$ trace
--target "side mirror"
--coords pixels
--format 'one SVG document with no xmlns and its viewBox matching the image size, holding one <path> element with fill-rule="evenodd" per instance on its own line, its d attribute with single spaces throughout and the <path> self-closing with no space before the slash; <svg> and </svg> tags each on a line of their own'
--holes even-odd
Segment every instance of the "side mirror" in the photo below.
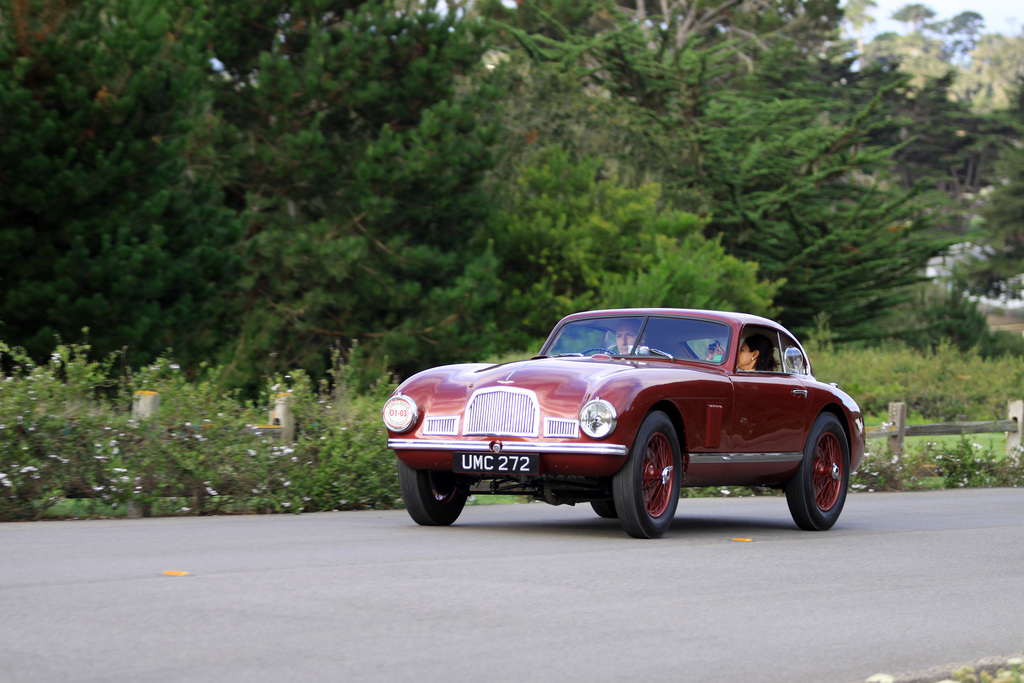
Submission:
<svg viewBox="0 0 1024 683">
<path fill-rule="evenodd" d="M 790 346 L 786 348 L 784 356 L 784 370 L 789 373 L 802 375 L 807 373 L 805 359 L 798 347 Z"/>
</svg>

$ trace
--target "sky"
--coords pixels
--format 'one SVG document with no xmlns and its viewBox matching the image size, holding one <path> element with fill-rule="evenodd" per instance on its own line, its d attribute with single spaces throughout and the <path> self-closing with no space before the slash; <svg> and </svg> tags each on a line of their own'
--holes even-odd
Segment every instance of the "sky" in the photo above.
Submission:
<svg viewBox="0 0 1024 683">
<path fill-rule="evenodd" d="M 979 13 L 985 20 L 984 33 L 1001 33 L 1007 35 L 1016 35 L 1020 33 L 1024 22 L 1024 4 L 1016 0 L 875 0 L 878 6 L 871 13 L 877 22 L 865 31 L 866 37 L 889 31 L 906 33 L 905 25 L 888 19 L 894 12 L 908 4 L 922 4 L 936 12 L 935 20 L 948 20 L 965 11 L 973 11 Z"/>
</svg>

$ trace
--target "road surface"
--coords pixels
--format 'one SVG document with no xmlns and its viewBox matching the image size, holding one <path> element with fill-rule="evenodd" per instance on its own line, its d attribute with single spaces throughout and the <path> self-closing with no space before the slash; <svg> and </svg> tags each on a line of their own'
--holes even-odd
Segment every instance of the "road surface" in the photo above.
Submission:
<svg viewBox="0 0 1024 683">
<path fill-rule="evenodd" d="M 852 683 L 881 672 L 892 674 L 1024 651 L 1024 489 L 974 489 L 957 491 L 852 494 L 836 527 L 828 532 L 800 532 L 791 521 L 784 498 L 683 499 L 670 533 L 659 540 L 634 540 L 586 506 L 561 507 L 533 504 L 468 507 L 453 528 L 417 527 L 402 510 L 287 515 L 45 522 L 0 524 L 0 680 L 18 682 L 429 681 L 726 681 Z"/>
</svg>

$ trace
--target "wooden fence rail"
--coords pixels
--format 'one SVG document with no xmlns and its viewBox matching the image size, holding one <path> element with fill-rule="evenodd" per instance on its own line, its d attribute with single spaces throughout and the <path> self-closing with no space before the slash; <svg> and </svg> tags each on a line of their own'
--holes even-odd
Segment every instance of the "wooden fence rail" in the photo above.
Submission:
<svg viewBox="0 0 1024 683">
<path fill-rule="evenodd" d="M 902 455 L 905 436 L 930 436 L 987 433 L 1005 433 L 1007 437 L 1007 453 L 1011 454 L 1016 450 L 1021 448 L 1022 440 L 1021 423 L 1024 423 L 1024 400 L 1015 400 L 1008 403 L 1008 416 L 1007 420 L 938 423 L 923 425 L 906 425 L 907 405 L 902 402 L 889 403 L 888 423 L 880 427 L 874 427 L 866 429 L 868 438 L 887 438 L 893 455 Z"/>
</svg>

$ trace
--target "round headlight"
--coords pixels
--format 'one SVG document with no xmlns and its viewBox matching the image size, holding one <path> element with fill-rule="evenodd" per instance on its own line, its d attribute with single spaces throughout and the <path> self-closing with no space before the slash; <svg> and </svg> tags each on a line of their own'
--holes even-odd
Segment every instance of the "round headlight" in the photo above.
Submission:
<svg viewBox="0 0 1024 683">
<path fill-rule="evenodd" d="M 598 399 L 588 402 L 581 410 L 579 416 L 581 429 L 591 438 L 602 438 L 610 434 L 615 429 L 617 421 L 617 415 L 613 406 L 605 400 Z"/>
<path fill-rule="evenodd" d="M 385 404 L 383 410 L 383 420 L 388 429 L 395 432 L 403 432 L 408 430 L 414 425 L 418 418 L 418 408 L 415 402 L 410 398 L 401 394 L 397 394 L 389 399 Z"/>
</svg>

